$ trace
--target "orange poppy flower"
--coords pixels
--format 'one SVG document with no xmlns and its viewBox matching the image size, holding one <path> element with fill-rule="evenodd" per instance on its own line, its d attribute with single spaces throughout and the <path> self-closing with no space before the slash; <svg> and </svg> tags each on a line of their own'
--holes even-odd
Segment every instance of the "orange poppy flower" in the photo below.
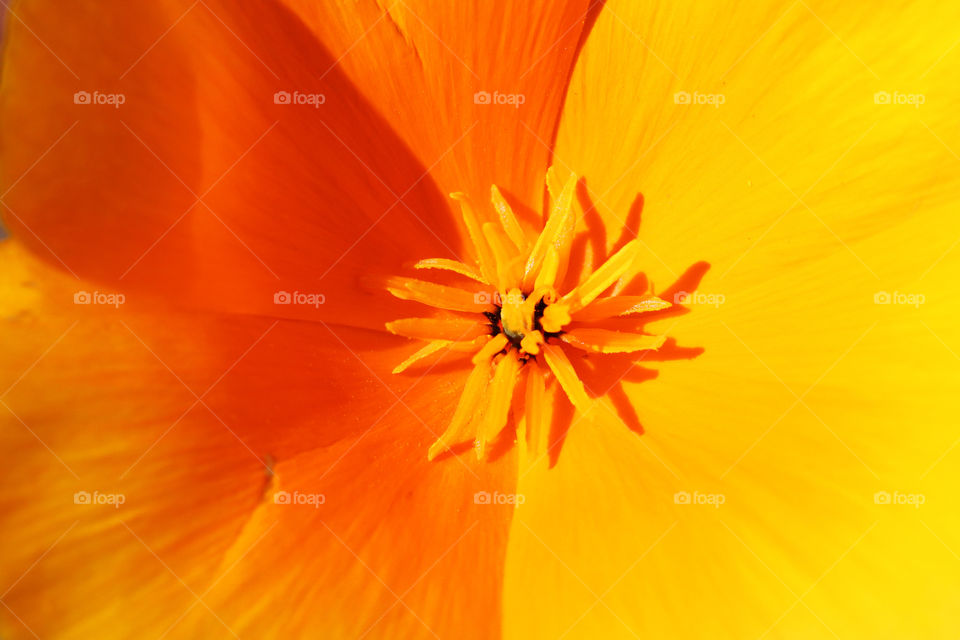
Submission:
<svg viewBox="0 0 960 640">
<path fill-rule="evenodd" d="M 884 8 L 812 2 L 750 4 L 628 2 L 348 2 L 169 0 L 155 2 L 18 0 L 7 9 L 0 94 L 0 202 L 9 237 L 0 243 L 0 449 L 5 468 L 0 496 L 0 637 L 684 638 L 953 637 L 960 591 L 956 390 L 960 382 L 958 306 L 960 160 L 958 6 L 911 1 Z"/>
</svg>

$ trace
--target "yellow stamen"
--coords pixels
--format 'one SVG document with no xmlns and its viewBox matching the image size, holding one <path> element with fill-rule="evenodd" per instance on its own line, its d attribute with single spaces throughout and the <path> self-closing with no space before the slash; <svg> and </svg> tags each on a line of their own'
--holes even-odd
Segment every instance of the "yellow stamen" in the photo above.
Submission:
<svg viewBox="0 0 960 640">
<path fill-rule="evenodd" d="M 536 363 L 532 361 L 525 366 L 527 372 L 524 405 L 525 415 L 525 423 L 529 442 L 530 454 L 536 455 L 540 448 L 540 443 L 548 426 L 543 424 L 543 408 L 545 392 L 545 387 L 543 375 Z"/>
<path fill-rule="evenodd" d="M 565 325 L 571 322 L 572 319 L 569 310 L 569 306 L 561 302 L 546 306 L 540 321 L 541 326 L 547 333 L 559 333 Z"/>
<path fill-rule="evenodd" d="M 433 340 L 450 340 L 454 341 L 468 339 L 485 334 L 489 331 L 489 326 L 474 319 L 458 318 L 405 318 L 386 323 L 386 328 L 392 333 L 410 338 L 432 341 Z"/>
<path fill-rule="evenodd" d="M 552 202 L 555 202 L 560 195 L 564 184 L 559 177 L 556 166 L 550 166 L 547 171 L 545 180 L 549 196 Z"/>
<path fill-rule="evenodd" d="M 573 217 L 572 204 L 578 176 L 572 174 L 555 201 L 549 218 L 535 244 L 527 261 L 523 278 L 523 288 L 528 291 L 533 285 L 545 258 L 548 249 L 551 245 L 556 248 L 559 256 L 563 254 L 566 248 L 572 240 L 569 222 Z"/>
<path fill-rule="evenodd" d="M 500 316 L 502 328 L 509 338 L 514 340 L 523 338 L 526 333 L 532 330 L 533 316 L 532 309 L 528 308 L 522 293 L 518 288 L 513 288 L 501 301 L 501 307 Z"/>
<path fill-rule="evenodd" d="M 621 353 L 660 349 L 666 337 L 612 330 L 631 323 L 616 322 L 616 318 L 665 309 L 672 305 L 654 295 L 616 296 L 632 279 L 640 241 L 629 242 L 592 273 L 593 245 L 589 242 L 577 275 L 583 281 L 560 298 L 557 289 L 564 286 L 576 224 L 575 200 L 578 177 L 550 168 L 545 179 L 550 198 L 550 212 L 536 240 L 529 238 L 506 199 L 495 185 L 491 187 L 491 201 L 498 219 L 478 217 L 464 193 L 450 194 L 460 203 L 466 232 L 474 246 L 477 265 L 439 258 L 418 261 L 414 268 L 445 270 L 486 285 L 484 292 L 409 278 L 387 278 L 385 287 L 395 296 L 441 309 L 433 317 L 400 319 L 386 324 L 390 332 L 428 342 L 393 369 L 398 374 L 435 353 L 469 353 L 473 365 L 449 426 L 427 451 L 430 460 L 465 440 L 473 440 L 478 458 L 488 457 L 491 446 L 508 423 L 514 396 L 523 394 L 523 416 L 516 415 L 516 436 L 522 461 L 532 452 L 542 454 L 548 449 L 553 400 L 564 393 L 582 418 L 588 415 L 596 427 L 625 427 L 606 399 L 592 400 L 567 355 L 573 347 L 592 354 Z M 527 375 L 521 393 L 515 390 L 521 375 Z M 583 326 L 600 320 L 601 326 Z"/>
<path fill-rule="evenodd" d="M 432 461 L 436 456 L 449 449 L 451 445 L 460 441 L 469 440 L 471 436 L 466 431 L 482 398 L 483 392 L 489 381 L 490 362 L 485 360 L 476 364 L 468 377 L 453 417 L 448 427 L 440 437 L 428 450 L 428 460 Z"/>
<path fill-rule="evenodd" d="M 508 239 L 504 236 L 504 232 L 495 223 L 485 223 L 482 228 L 484 236 L 496 261 L 497 283 L 499 291 L 505 291 L 515 286 L 519 279 L 518 261 L 514 253 L 510 248 Z"/>
<path fill-rule="evenodd" d="M 587 305 L 595 299 L 625 272 L 631 267 L 640 247 L 639 239 L 628 243 L 610 258 L 573 291 L 565 296 L 564 300 L 570 302 L 571 312 L 575 312 Z"/>
<path fill-rule="evenodd" d="M 542 351 L 545 361 L 574 407 L 583 412 L 589 411 L 591 407 L 591 402 L 582 383 L 563 350 L 557 346 L 548 344 L 543 346 Z"/>
<path fill-rule="evenodd" d="M 513 243 L 517 250 L 525 252 L 528 246 L 528 241 L 512 209 L 505 199 L 496 185 L 491 185 L 491 198 L 493 206 L 499 215 L 500 221 L 503 229 L 509 238 Z"/>
<path fill-rule="evenodd" d="M 480 272 L 485 280 L 489 283 L 495 282 L 496 274 L 496 264 L 492 254 L 483 236 L 480 224 L 466 195 L 460 192 L 450 193 L 450 197 L 461 203 L 461 213 L 471 241 L 476 251 Z"/>
<path fill-rule="evenodd" d="M 555 286 L 558 274 L 559 262 L 559 253 L 555 246 L 549 246 L 540 270 L 535 280 L 534 289 L 537 290 Z"/>
<path fill-rule="evenodd" d="M 495 355 L 504 349 L 509 342 L 508 338 L 502 333 L 492 337 L 473 357 L 471 361 L 475 364 L 480 362 L 489 360 Z"/>
<path fill-rule="evenodd" d="M 629 333 L 596 328 L 579 328 L 564 333 L 560 338 L 570 345 L 584 350 L 602 353 L 621 353 L 645 350 L 655 350 L 660 348 L 666 340 L 666 336 L 657 336 Z"/>
<path fill-rule="evenodd" d="M 537 355 L 540 351 L 540 345 L 545 344 L 544 336 L 540 331 L 534 330 L 525 335 L 520 344 L 521 350 L 526 353 L 532 355 Z"/>
<path fill-rule="evenodd" d="M 656 296 L 650 295 L 643 295 L 639 296 L 623 296 L 597 299 L 584 308 L 573 314 L 578 322 L 592 321 L 660 310 L 671 307 L 672 304 Z"/>
<path fill-rule="evenodd" d="M 429 343 L 409 357 L 399 365 L 393 369 L 392 374 L 399 374 L 418 361 L 432 354 L 446 346 L 452 343 L 447 340 L 437 340 Z"/>
<path fill-rule="evenodd" d="M 473 268 L 461 262 L 453 260 L 438 258 L 426 259 L 418 261 L 414 266 L 415 269 L 432 269 L 445 270 L 454 272 L 481 283 L 490 284 Z"/>
<path fill-rule="evenodd" d="M 449 310 L 476 313 L 492 310 L 493 305 L 475 292 L 409 278 L 391 278 L 388 282 L 387 290 L 397 298 L 419 302 L 437 308 Z"/>
<path fill-rule="evenodd" d="M 477 436 L 477 453 L 478 459 L 484 459 L 487 452 L 487 444 L 496 437 L 506 425 L 514 388 L 520 367 L 520 363 L 516 356 L 515 352 L 509 352 L 498 362 L 489 390 L 489 398 L 483 414 Z"/>
</svg>

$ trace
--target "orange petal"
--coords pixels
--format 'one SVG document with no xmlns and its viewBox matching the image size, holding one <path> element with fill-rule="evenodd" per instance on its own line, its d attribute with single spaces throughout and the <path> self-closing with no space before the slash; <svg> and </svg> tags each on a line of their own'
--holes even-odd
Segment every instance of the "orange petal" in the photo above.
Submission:
<svg viewBox="0 0 960 640">
<path fill-rule="evenodd" d="M 356 273 L 387 274 L 425 255 L 456 254 L 458 230 L 441 191 L 423 175 L 434 159 L 421 163 L 300 20 L 274 3 L 243 7 L 232 2 L 171 0 L 147 5 L 79 0 L 64 8 L 47 0 L 20 1 L 5 26 L 3 99 L 0 103 L 0 125 L 4 146 L 0 178 L 5 226 L 53 265 L 141 296 L 160 295 L 177 305 L 379 328 L 404 305 L 357 287 Z M 279 292 L 324 295 L 324 304 L 276 304 L 273 296 Z M 322 105 L 275 104 L 276 92 L 326 98 Z M 92 100 L 124 100 L 122 105 L 84 103 L 86 93 Z M 222 60 L 233 61 L 225 73 Z"/>
<path fill-rule="evenodd" d="M 581 0 L 555 5 L 539 1 L 523 3 L 499 2 L 462 3 L 452 7 L 449 3 L 413 0 L 390 4 L 372 0 L 319 6 L 312 0 L 284 0 L 284 4 L 309 28 L 345 73 L 376 107 L 393 130 L 398 131 L 423 167 L 431 167 L 432 177 L 444 192 L 462 190 L 478 201 L 485 200 L 493 183 L 531 211 L 541 211 L 543 173 L 550 156 L 549 146 L 561 108 L 566 83 L 582 30 L 594 2 Z M 384 82 L 384 78 L 404 79 L 400 82 Z"/>
</svg>

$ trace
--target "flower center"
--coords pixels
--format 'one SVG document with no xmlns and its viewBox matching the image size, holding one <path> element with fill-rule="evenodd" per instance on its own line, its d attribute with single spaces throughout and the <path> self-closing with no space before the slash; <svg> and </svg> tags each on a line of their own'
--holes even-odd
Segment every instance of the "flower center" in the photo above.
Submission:
<svg viewBox="0 0 960 640">
<path fill-rule="evenodd" d="M 640 241 L 631 241 L 608 258 L 606 262 L 561 296 L 556 289 L 564 282 L 575 231 L 573 200 L 578 177 L 572 174 L 562 186 L 553 167 L 547 173 L 547 187 L 553 205 L 542 230 L 534 235 L 522 226 L 496 186 L 491 187 L 491 198 L 498 222 L 483 220 L 463 193 L 451 194 L 460 203 L 464 225 L 473 245 L 477 265 L 446 259 L 426 259 L 417 263 L 414 268 L 447 270 L 480 284 L 485 290 L 454 287 L 408 278 L 390 278 L 386 288 L 398 298 L 424 303 L 441 311 L 431 317 L 402 319 L 386 324 L 389 331 L 428 343 L 393 370 L 397 373 L 440 350 L 471 354 L 472 367 L 449 427 L 431 447 L 427 455 L 431 460 L 460 442 L 473 440 L 479 457 L 484 458 L 491 442 L 506 428 L 512 411 L 518 442 L 525 451 L 529 434 L 542 432 L 541 418 L 546 384 L 558 384 L 579 413 L 592 413 L 597 401 L 589 397 L 566 353 L 569 347 L 590 353 L 623 353 L 660 348 L 666 338 L 634 331 L 620 332 L 612 321 L 636 314 L 667 308 L 672 305 L 653 295 L 617 296 L 617 284 L 632 278 Z M 522 409 L 512 406 L 516 386 L 522 382 L 525 386 Z M 615 415 L 604 409 L 598 417 Z M 612 287 L 609 297 L 600 297 Z M 491 299 L 490 286 L 497 292 Z"/>
</svg>

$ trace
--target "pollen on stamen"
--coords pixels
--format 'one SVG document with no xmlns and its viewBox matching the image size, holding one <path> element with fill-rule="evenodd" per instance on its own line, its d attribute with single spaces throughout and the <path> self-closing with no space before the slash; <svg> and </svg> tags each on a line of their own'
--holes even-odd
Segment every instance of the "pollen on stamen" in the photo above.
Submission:
<svg viewBox="0 0 960 640">
<path fill-rule="evenodd" d="M 396 297 L 425 304 L 437 310 L 428 317 L 403 319 L 386 324 L 394 334 L 428 342 L 393 371 L 398 373 L 437 353 L 468 354 L 472 366 L 448 427 L 427 451 L 430 461 L 460 444 L 471 442 L 478 458 L 483 460 L 512 417 L 522 452 L 536 453 L 546 427 L 541 424 L 545 387 L 557 384 L 578 412 L 591 413 L 596 419 L 620 421 L 610 410 L 591 411 L 600 399 L 589 397 L 568 355 L 569 349 L 585 354 L 620 353 L 657 349 L 663 344 L 664 337 L 616 330 L 609 320 L 666 308 L 672 305 L 654 295 L 601 297 L 621 277 L 633 275 L 639 251 L 639 240 L 630 241 L 591 274 L 586 274 L 562 293 L 576 226 L 574 205 L 577 177 L 572 175 L 561 185 L 556 169 L 549 168 L 546 181 L 551 204 L 542 229 L 538 233 L 521 224 L 496 185 L 491 188 L 492 215 L 481 215 L 467 194 L 450 194 L 460 205 L 463 224 L 472 245 L 473 261 L 464 262 L 437 258 L 420 260 L 415 268 L 445 270 L 466 279 L 462 287 L 446 286 L 410 278 L 391 278 L 386 289 Z M 520 383 L 525 385 L 525 393 L 514 393 Z M 522 406 L 513 406 L 514 397 L 521 398 Z"/>
</svg>

